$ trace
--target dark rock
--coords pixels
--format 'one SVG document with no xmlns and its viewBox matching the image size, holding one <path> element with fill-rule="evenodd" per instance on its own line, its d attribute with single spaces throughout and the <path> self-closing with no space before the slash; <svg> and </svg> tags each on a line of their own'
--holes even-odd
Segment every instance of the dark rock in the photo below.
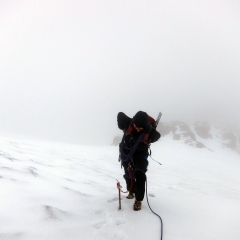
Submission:
<svg viewBox="0 0 240 240">
<path fill-rule="evenodd" d="M 203 122 L 197 121 L 199 122 L 195 122 L 194 127 L 195 130 L 197 135 L 200 136 L 200 137 L 205 139 L 212 138 L 212 136 L 210 132 L 211 128 L 211 127 L 208 123 L 204 122 Z"/>
<path fill-rule="evenodd" d="M 228 131 L 223 131 L 222 135 L 223 145 L 228 148 L 229 148 L 238 152 L 240 152 L 240 148 L 239 150 L 237 143 L 238 145 L 238 140 L 237 135 L 232 132 Z"/>
<path fill-rule="evenodd" d="M 185 142 L 185 144 L 186 144 L 193 147 L 198 148 L 206 148 L 204 144 L 202 143 L 191 139 L 187 139 Z"/>
</svg>

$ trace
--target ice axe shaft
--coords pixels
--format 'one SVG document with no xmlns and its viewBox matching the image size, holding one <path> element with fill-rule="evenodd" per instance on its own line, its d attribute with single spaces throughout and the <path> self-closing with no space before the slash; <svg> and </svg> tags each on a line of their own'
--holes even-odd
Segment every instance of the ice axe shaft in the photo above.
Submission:
<svg viewBox="0 0 240 240">
<path fill-rule="evenodd" d="M 155 125 L 155 130 L 157 127 L 159 122 L 162 115 L 162 113 L 160 111 L 159 113 L 156 120 Z"/>
<path fill-rule="evenodd" d="M 119 194 L 119 210 L 121 210 L 121 191 L 119 190 L 123 187 L 119 184 L 121 183 L 117 180 L 117 186 Z"/>
</svg>

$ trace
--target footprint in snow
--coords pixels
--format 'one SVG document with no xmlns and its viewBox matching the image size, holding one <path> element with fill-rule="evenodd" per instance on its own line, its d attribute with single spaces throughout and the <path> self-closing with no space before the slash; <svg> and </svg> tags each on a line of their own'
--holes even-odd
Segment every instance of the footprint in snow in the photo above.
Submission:
<svg viewBox="0 0 240 240">
<path fill-rule="evenodd" d="M 126 220 L 122 218 L 119 218 L 115 220 L 115 224 L 118 225 L 125 224 L 126 222 Z"/>
<path fill-rule="evenodd" d="M 95 210 L 95 215 L 102 215 L 103 214 L 103 210 L 97 210 L 96 212 Z"/>
<path fill-rule="evenodd" d="M 149 193 L 148 196 L 152 197 L 156 197 L 156 195 L 152 193 Z"/>
<path fill-rule="evenodd" d="M 94 228 L 99 229 L 100 228 L 109 226 L 110 222 L 109 220 L 103 219 L 101 220 L 100 220 L 94 223 L 93 226 Z"/>
</svg>

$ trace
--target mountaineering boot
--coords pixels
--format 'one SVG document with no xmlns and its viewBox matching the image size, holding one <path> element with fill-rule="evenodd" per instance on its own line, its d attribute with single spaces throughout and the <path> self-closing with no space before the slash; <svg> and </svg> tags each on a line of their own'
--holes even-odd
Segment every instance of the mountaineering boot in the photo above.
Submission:
<svg viewBox="0 0 240 240">
<path fill-rule="evenodd" d="M 129 192 L 128 196 L 125 198 L 129 199 L 133 199 L 135 197 L 134 194 L 135 193 Z"/>
<path fill-rule="evenodd" d="M 135 202 L 133 206 L 133 210 L 136 211 L 142 210 L 141 209 L 141 201 L 139 201 L 135 200 Z"/>
</svg>

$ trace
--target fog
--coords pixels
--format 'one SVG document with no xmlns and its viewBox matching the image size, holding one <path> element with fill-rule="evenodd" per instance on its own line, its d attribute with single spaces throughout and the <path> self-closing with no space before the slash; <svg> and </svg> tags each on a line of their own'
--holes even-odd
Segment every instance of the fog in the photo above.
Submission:
<svg viewBox="0 0 240 240">
<path fill-rule="evenodd" d="M 121 133 L 117 127 L 116 115 L 121 110 L 131 117 L 139 110 L 144 110 L 155 118 L 160 110 L 163 114 L 162 121 L 181 120 L 189 122 L 197 120 L 202 120 L 210 122 L 221 121 L 227 124 L 237 124 L 240 117 L 239 105 L 240 101 L 239 87 L 240 83 L 240 2 L 232 0 L 186 0 L 178 1 L 140 0 L 136 1 L 118 0 L 87 1 L 79 0 L 66 1 L 48 0 L 34 1 L 24 0 L 0 1 L 0 122 L 0 131 L 29 135 L 39 138 L 82 144 L 110 144 L 115 135 Z"/>
</svg>

